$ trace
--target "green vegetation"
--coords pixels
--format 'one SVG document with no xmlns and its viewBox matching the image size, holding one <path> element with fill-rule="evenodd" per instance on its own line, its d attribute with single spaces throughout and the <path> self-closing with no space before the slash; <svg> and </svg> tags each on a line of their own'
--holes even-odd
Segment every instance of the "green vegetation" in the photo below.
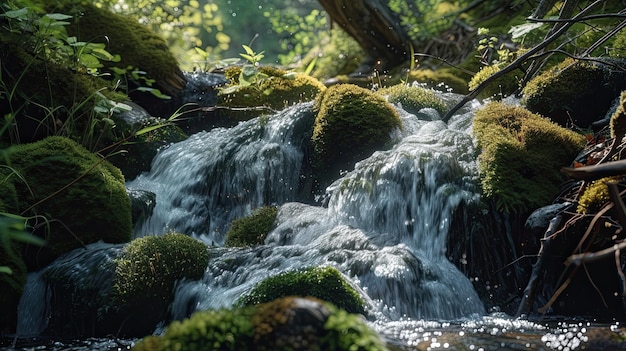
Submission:
<svg viewBox="0 0 626 351">
<path fill-rule="evenodd" d="M 29 216 L 45 216 L 49 220 L 34 227 L 35 233 L 48 241 L 38 254 L 38 266 L 68 251 L 100 240 L 113 243 L 129 242 L 132 234 L 130 201 L 125 189 L 124 178 L 119 169 L 67 138 L 54 136 L 35 143 L 17 145 L 5 150 L 7 159 L 0 161 L 0 165 L 13 168 L 16 175 L 10 178 L 17 194 L 18 205 L 14 212 Z"/>
<path fill-rule="evenodd" d="M 498 78 L 493 82 L 478 95 L 479 98 L 495 98 L 500 99 L 510 95 L 516 91 L 519 87 L 519 79 L 521 79 L 520 75 L 512 72 Z M 483 66 L 472 78 L 468 84 L 469 89 L 472 90 L 476 89 L 484 80 L 501 70 L 504 65 L 502 64 L 495 64 L 493 65 Z"/>
<path fill-rule="evenodd" d="M 442 114 L 446 111 L 446 103 L 441 99 L 432 91 L 425 88 L 418 87 L 405 84 L 399 84 L 377 90 L 377 93 L 387 98 L 390 103 L 400 103 L 403 109 L 414 114 L 425 107 L 433 108 Z"/>
<path fill-rule="evenodd" d="M 230 247 L 241 247 L 258 245 L 262 245 L 268 233 L 273 229 L 278 210 L 277 206 L 265 206 L 256 209 L 248 216 L 237 219 L 232 222 L 229 230 L 226 235 L 225 246 Z"/>
<path fill-rule="evenodd" d="M 311 267 L 305 269 L 285 272 L 265 279 L 255 286 L 253 290 L 239 299 L 238 305 L 250 305 L 263 303 L 271 301 L 281 297 L 290 296 L 315 297 L 331 303 L 340 308 L 352 313 L 364 313 L 364 302 L 355 289 L 349 285 L 338 270 L 332 267 Z"/>
<path fill-rule="evenodd" d="M 176 321 L 170 324 L 162 336 L 149 336 L 141 340 L 133 347 L 132 351 L 180 351 L 184 344 L 184 350 L 254 350 L 271 351 L 307 350 L 350 351 L 384 351 L 388 348 L 375 331 L 368 326 L 360 315 L 352 314 L 317 300 L 291 297 L 286 297 L 263 304 L 237 308 L 229 310 L 207 311 L 196 312 L 191 317 L 180 322 Z"/>
<path fill-rule="evenodd" d="M 253 63 L 242 67 L 234 66 L 227 68 L 225 74 L 230 83 L 218 93 L 218 105 L 234 109 L 226 112 L 231 118 L 243 120 L 258 116 L 260 112 L 253 108 L 260 107 L 272 110 L 280 110 L 297 103 L 314 100 L 317 95 L 327 89 L 322 83 L 308 75 L 301 73 L 290 72 L 269 66 L 256 67 Z M 251 107 L 251 110 L 244 110 Z"/>
<path fill-rule="evenodd" d="M 614 75 L 607 67 L 599 63 L 567 59 L 551 69 L 545 71 L 532 80 L 524 87 L 522 103 L 531 111 L 550 118 L 557 123 L 563 126 L 573 124 L 582 128 L 586 128 L 593 122 L 603 117 L 606 112 L 610 107 L 613 99 L 619 95 L 624 84 L 617 83 L 622 80 L 621 76 Z"/>
<path fill-rule="evenodd" d="M 324 173 L 328 177 L 334 179 L 341 169 L 349 169 L 358 161 L 370 155 L 375 151 L 385 148 L 391 140 L 391 134 L 394 129 L 401 127 L 401 121 L 396 111 L 385 98 L 369 90 L 350 84 L 338 84 L 330 87 L 316 98 L 314 109 L 317 111 L 312 138 L 312 143 L 318 172 Z"/>
<path fill-rule="evenodd" d="M 140 306 L 145 309 L 166 309 L 172 297 L 172 291 L 177 280 L 185 278 L 196 280 L 202 278 L 208 263 L 209 255 L 206 245 L 201 242 L 186 235 L 177 233 L 169 233 L 161 236 L 148 236 L 136 239 L 129 243 L 124 249 L 122 253 L 115 261 L 116 265 L 112 291 L 111 306 L 122 311 L 128 306 Z"/>
<path fill-rule="evenodd" d="M 564 179 L 560 171 L 561 167 L 570 164 L 574 157 L 585 145 L 586 141 L 583 136 L 558 126 L 552 122 L 521 107 L 509 106 L 501 103 L 493 102 L 476 112 L 473 128 L 481 153 L 479 160 L 483 193 L 488 198 L 494 200 L 499 210 L 510 212 L 524 213 L 550 203 L 559 191 L 559 186 Z"/>
</svg>

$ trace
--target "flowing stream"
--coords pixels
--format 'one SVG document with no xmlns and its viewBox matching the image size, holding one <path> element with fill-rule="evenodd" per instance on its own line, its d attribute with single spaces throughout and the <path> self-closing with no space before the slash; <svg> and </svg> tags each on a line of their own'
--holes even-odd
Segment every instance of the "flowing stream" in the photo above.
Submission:
<svg viewBox="0 0 626 351">
<path fill-rule="evenodd" d="M 508 329 L 533 331 L 538 335 L 532 345 L 546 345 L 544 326 L 488 314 L 470 282 L 444 255 L 453 212 L 463 203 L 470 204 L 479 201 L 477 152 L 470 128 L 475 106 L 467 107 L 447 123 L 440 121 L 435 111 L 427 108 L 416 115 L 407 113 L 398 106 L 404 127 L 392 133 L 393 144 L 361 161 L 342 175 L 311 203 L 302 199 L 302 184 L 307 182 L 301 171 L 305 162 L 304 146 L 315 117 L 310 103 L 303 103 L 269 116 L 258 117 L 231 128 L 219 128 L 195 134 L 185 141 L 172 145 L 157 155 L 150 171 L 127 183 L 128 188 L 155 192 L 157 200 L 153 215 L 136 228 L 136 236 L 159 235 L 171 230 L 194 236 L 216 249 L 201 281 L 182 281 L 177 284 L 170 313 L 173 318 L 183 319 L 193 311 L 228 307 L 262 279 L 285 271 L 312 266 L 332 266 L 337 268 L 361 294 L 367 304 L 367 319 L 381 333 L 410 344 L 433 339 L 431 348 L 444 347 L 445 334 L 491 332 L 495 329 L 500 337 Z M 230 222 L 263 205 L 279 205 L 276 228 L 267 236 L 265 245 L 244 249 L 222 248 Z M 41 272 L 29 276 L 28 288 L 21 305 L 18 335 L 38 334 L 45 326 L 46 294 Z M 121 247 L 98 244 L 89 246 L 88 254 L 71 256 L 72 264 L 82 268 L 98 257 L 108 260 Z M 45 270 L 57 270 L 69 261 L 59 260 Z M 77 275 L 87 275 L 88 269 L 75 269 Z M 440 93 L 443 98 L 453 101 L 455 95 Z"/>
</svg>

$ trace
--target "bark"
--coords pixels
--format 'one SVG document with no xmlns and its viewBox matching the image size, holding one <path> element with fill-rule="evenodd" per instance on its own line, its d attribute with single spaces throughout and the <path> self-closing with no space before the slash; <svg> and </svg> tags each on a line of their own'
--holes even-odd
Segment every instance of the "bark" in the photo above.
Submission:
<svg viewBox="0 0 626 351">
<path fill-rule="evenodd" d="M 382 72 L 397 66 L 409 60 L 410 52 L 409 47 L 410 39 L 404 30 L 400 25 L 400 21 L 396 14 L 391 11 L 382 0 L 319 0 L 319 2 L 329 15 L 332 22 L 338 25 L 356 40 L 369 56 L 358 70 L 366 74 L 374 70 Z"/>
</svg>

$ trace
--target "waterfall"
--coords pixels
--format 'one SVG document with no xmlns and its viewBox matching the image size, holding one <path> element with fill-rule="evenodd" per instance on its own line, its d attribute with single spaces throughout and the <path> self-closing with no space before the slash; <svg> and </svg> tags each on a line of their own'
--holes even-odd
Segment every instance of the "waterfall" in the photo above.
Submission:
<svg viewBox="0 0 626 351">
<path fill-rule="evenodd" d="M 217 128 L 207 132 L 196 133 L 186 140 L 175 144 L 159 153 L 153 162 L 149 173 L 144 173 L 127 184 L 127 188 L 151 191 L 157 194 L 156 206 L 152 216 L 136 232 L 138 236 L 163 234 L 167 229 L 201 237 L 206 241 L 221 244 L 232 220 L 247 214 L 256 207 L 293 201 L 297 193 L 303 156 L 302 141 L 314 122 L 310 103 L 298 105 L 276 115 L 262 117 L 243 122 L 232 128 Z"/>
<path fill-rule="evenodd" d="M 150 171 L 127 183 L 129 189 L 150 191 L 156 194 L 156 204 L 152 216 L 136 230 L 136 236 L 157 235 L 173 230 L 200 238 L 210 246 L 211 257 L 203 278 L 198 281 L 183 280 L 177 283 L 169 313 L 172 318 L 183 319 L 194 311 L 228 307 L 263 279 L 286 271 L 313 266 L 334 266 L 358 290 L 366 303 L 368 318 L 384 324 L 406 319 L 451 320 L 485 314 L 484 307 L 469 280 L 446 257 L 445 248 L 453 214 L 460 204 L 478 201 L 479 193 L 475 143 L 471 135 L 472 108 L 468 108 L 445 124 L 430 108 L 414 116 L 397 107 L 403 122 L 403 128 L 394 132 L 393 143 L 388 150 L 382 150 L 361 161 L 330 185 L 317 204 L 306 204 L 297 199 L 305 158 L 304 147 L 314 121 L 312 103 L 303 103 L 272 115 L 259 117 L 230 128 L 219 128 L 198 133 L 161 151 L 154 160 Z M 278 205 L 277 225 L 267 237 L 264 245 L 247 248 L 221 248 L 231 221 L 249 213 L 256 207 L 270 204 Z M 72 265 L 82 266 L 94 249 L 90 246 L 79 255 L 74 255 Z M 66 276 L 73 274 L 65 259 L 50 265 L 48 272 L 67 270 Z M 24 332 L 41 330 L 42 322 L 30 317 Z M 115 255 L 119 248 L 113 247 L 108 255 Z M 37 278 L 33 277 L 28 284 L 37 284 Z M 32 306 L 32 301 L 23 301 L 25 306 Z"/>
<path fill-rule="evenodd" d="M 369 305 L 370 317 L 380 320 L 397 320 L 401 318 L 454 319 L 484 313 L 484 308 L 470 282 L 445 256 L 446 241 L 453 212 L 461 202 L 478 202 L 476 151 L 470 128 L 473 114 L 469 112 L 459 115 L 446 124 L 439 120 L 431 120 L 432 111 L 414 116 L 399 109 L 405 128 L 393 136 L 398 141 L 390 150 L 379 151 L 362 161 L 328 188 L 321 205 L 315 206 L 294 202 L 279 202 L 278 225 L 268 236 L 264 246 L 244 249 L 221 249 L 219 254 L 213 254 L 203 280 L 199 282 L 180 282 L 172 309 L 173 318 L 182 318 L 195 310 L 229 307 L 243 294 L 264 278 L 289 270 L 313 266 L 329 265 L 338 268 L 362 293 Z M 280 115 L 287 118 L 302 111 L 296 110 Z"/>
</svg>

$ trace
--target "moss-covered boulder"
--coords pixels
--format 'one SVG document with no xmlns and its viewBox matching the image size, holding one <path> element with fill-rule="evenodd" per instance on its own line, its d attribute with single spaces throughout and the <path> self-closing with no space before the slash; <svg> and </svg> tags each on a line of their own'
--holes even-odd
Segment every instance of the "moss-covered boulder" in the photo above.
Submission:
<svg viewBox="0 0 626 351">
<path fill-rule="evenodd" d="M 0 267 L 2 267 L 2 271 L 0 271 L 0 298 L 0 309 L 2 313 L 0 316 L 0 334 L 15 331 L 17 320 L 17 307 L 26 282 L 27 268 L 25 263 L 21 254 L 21 245 L 12 236 L 15 232 L 14 226 L 19 224 L 19 220 L 0 214 Z"/>
<path fill-rule="evenodd" d="M 316 171 L 322 184 L 335 179 L 341 170 L 346 170 L 352 168 L 356 162 L 370 156 L 374 151 L 386 148 L 392 139 L 391 135 L 394 129 L 401 128 L 401 121 L 397 112 L 391 104 L 383 97 L 369 90 L 350 84 L 338 84 L 330 87 L 316 99 L 314 108 L 317 114 L 311 139 L 314 153 L 314 159 Z"/>
<path fill-rule="evenodd" d="M 12 177 L 18 200 L 17 213 L 32 216 L 36 234 L 46 240 L 46 245 L 42 248 L 36 247 L 25 258 L 30 270 L 38 269 L 63 253 L 96 241 L 118 243 L 130 241 L 132 234 L 130 200 L 125 190 L 124 178 L 119 169 L 66 137 L 49 137 L 41 141 L 34 143 L 18 145 L 9 149 L 6 159 L 0 160 L 0 166 L 12 167 L 22 178 Z"/>
<path fill-rule="evenodd" d="M 262 245 L 267 235 L 273 229 L 277 214 L 279 209 L 275 206 L 265 206 L 256 209 L 248 216 L 237 219 L 232 222 L 229 230 L 226 235 L 225 246 L 230 247 L 241 247 L 258 245 Z"/>
<path fill-rule="evenodd" d="M 257 67 L 250 65 L 232 66 L 226 69 L 225 76 L 229 82 L 223 89 L 218 92 L 218 105 L 228 108 L 220 111 L 220 115 L 224 115 L 237 120 L 245 120 L 255 117 L 272 110 L 280 110 L 297 103 L 314 100 L 319 93 L 327 88 L 318 80 L 308 75 L 302 73 L 288 72 L 282 69 L 269 66 Z"/>
<path fill-rule="evenodd" d="M 281 297 L 292 296 L 315 297 L 333 304 L 351 313 L 365 313 L 364 302 L 356 290 L 350 285 L 336 268 L 330 267 L 311 267 L 300 270 L 288 271 L 265 279 L 255 286 L 254 289 L 242 297 L 237 303 L 241 305 L 250 305 L 268 302 Z"/>
<path fill-rule="evenodd" d="M 160 236 L 148 236 L 134 240 L 126 245 L 113 245 L 97 243 L 88 246 L 86 250 L 77 249 L 61 257 L 41 271 L 43 279 L 49 287 L 51 304 L 47 327 L 43 334 L 67 337 L 79 337 L 117 335 L 127 337 L 141 337 L 152 333 L 159 323 L 167 319 L 167 312 L 174 295 L 174 288 L 177 281 L 184 279 L 194 280 L 201 279 L 208 263 L 209 255 L 205 244 L 189 236 L 178 233 L 171 233 Z"/>
<path fill-rule="evenodd" d="M 162 336 L 149 336 L 136 343 L 132 350 L 139 351 L 216 350 L 227 350 L 284 351 L 291 350 L 312 351 L 317 350 L 340 351 L 356 350 L 361 351 L 386 351 L 387 347 L 378 334 L 368 326 L 362 316 L 344 311 L 315 299 L 292 297 L 286 297 L 263 304 L 227 310 L 195 312 L 191 317 L 180 322 L 176 321 L 170 324 Z"/>
<path fill-rule="evenodd" d="M 425 88 L 404 84 L 399 84 L 376 90 L 377 93 L 387 98 L 390 103 L 394 103 L 400 104 L 405 111 L 415 114 L 424 108 L 432 108 L 441 114 L 445 113 L 447 107 L 444 101 L 440 98 L 431 90 Z"/>
<path fill-rule="evenodd" d="M 567 59 L 559 64 L 545 71 L 533 79 L 524 87 L 522 103 L 528 110 L 548 117 L 561 126 L 569 126 L 573 124 L 581 128 L 587 128 L 594 122 L 603 118 L 615 100 L 626 86 L 626 79 L 624 73 L 611 69 L 611 62 L 607 59 L 607 64 L 597 61 L 578 61 L 571 59 Z"/>
<path fill-rule="evenodd" d="M 146 78 L 154 80 L 154 87 L 171 96 L 176 96 L 184 87 L 186 83 L 185 78 L 174 56 L 169 50 L 164 39 L 139 22 L 136 18 L 117 14 L 88 2 L 81 2 L 79 6 L 73 1 L 61 1 L 60 4 L 48 4 L 48 9 L 74 16 L 72 17 L 72 24 L 68 29 L 68 34 L 76 36 L 80 41 L 105 43 L 109 52 L 115 54 L 119 54 L 121 59 L 119 62 L 103 62 L 107 68 L 116 67 L 123 69 L 130 67 L 136 68 L 146 73 Z"/>
<path fill-rule="evenodd" d="M 559 186 L 564 179 L 559 168 L 570 164 L 579 151 L 585 146 L 586 141 L 583 136 L 561 127 L 541 116 L 533 113 L 521 107 L 506 105 L 495 101 L 476 112 L 473 127 L 481 152 L 479 160 L 482 189 L 486 197 L 495 201 L 499 210 L 525 213 L 550 203 L 559 192 Z"/>
<path fill-rule="evenodd" d="M 200 279 L 203 275 L 208 263 L 209 255 L 206 245 L 201 242 L 186 235 L 177 233 L 171 233 L 161 236 L 148 236 L 136 239 L 127 245 L 120 256 L 116 260 L 115 276 L 113 280 L 112 301 L 113 306 L 141 305 L 147 311 L 155 309 L 155 306 L 160 306 L 166 309 L 172 297 L 172 290 L 176 281 L 183 278 Z"/>
<path fill-rule="evenodd" d="M 483 99 L 488 98 L 494 98 L 499 100 L 514 93 L 519 87 L 519 82 L 523 77 L 521 72 L 517 72 L 513 71 L 501 76 L 496 79 L 484 88 L 478 95 L 478 97 Z M 469 82 L 468 85 L 469 90 L 474 90 L 489 77 L 498 72 L 506 65 L 502 64 L 495 64 L 493 65 L 483 66 L 472 78 Z"/>
</svg>

